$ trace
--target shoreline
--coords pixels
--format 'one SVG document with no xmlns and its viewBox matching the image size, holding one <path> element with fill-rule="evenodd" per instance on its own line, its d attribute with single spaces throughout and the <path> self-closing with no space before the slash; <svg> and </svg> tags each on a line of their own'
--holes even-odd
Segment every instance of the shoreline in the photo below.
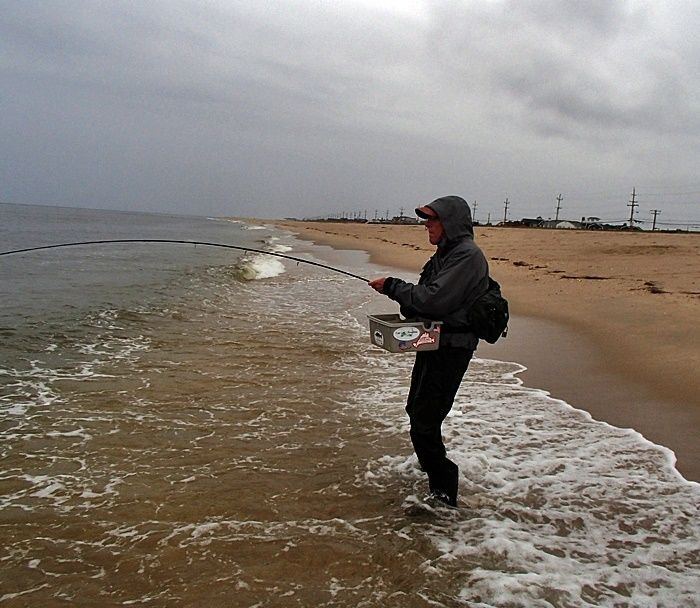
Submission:
<svg viewBox="0 0 700 608">
<path fill-rule="evenodd" d="M 527 386 L 545 390 L 597 419 L 622 428 L 632 428 L 654 443 L 668 448 L 676 454 L 676 468 L 688 481 L 700 481 L 700 447 L 695 436 L 700 424 L 699 392 L 700 334 L 694 315 L 700 312 L 699 286 L 697 263 L 687 265 L 689 276 L 669 276 L 666 266 L 658 264 L 659 253 L 667 254 L 665 264 L 685 268 L 678 254 L 692 262 L 700 252 L 700 239 L 692 235 L 650 235 L 635 233 L 588 233 L 500 228 L 477 228 L 476 238 L 489 260 L 492 275 L 500 282 L 512 308 L 510 335 L 493 346 L 481 341 L 478 356 L 518 362 L 529 368 L 519 376 Z M 371 262 L 417 274 L 432 252 L 421 226 L 366 225 L 273 220 L 273 224 L 303 239 L 338 249 L 367 251 Z M 636 262 L 644 272 L 631 273 L 630 252 L 640 254 Z M 655 319 L 655 324 L 638 326 L 638 319 Z M 635 314 L 624 317 L 625 309 Z M 598 249 L 597 255 L 583 255 Z"/>
</svg>

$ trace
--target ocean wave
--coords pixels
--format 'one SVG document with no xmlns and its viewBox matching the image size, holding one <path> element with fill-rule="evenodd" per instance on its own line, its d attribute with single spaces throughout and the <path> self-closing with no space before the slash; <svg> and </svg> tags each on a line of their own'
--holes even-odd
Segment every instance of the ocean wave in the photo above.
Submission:
<svg viewBox="0 0 700 608">
<path fill-rule="evenodd" d="M 270 237 L 264 241 L 266 245 L 266 249 L 271 252 L 278 253 L 283 253 L 288 252 L 293 250 L 292 247 L 278 242 L 280 239 L 277 237 Z"/>
<path fill-rule="evenodd" d="M 263 254 L 246 254 L 234 265 L 234 273 L 239 280 L 250 281 L 276 277 L 285 272 L 285 268 L 283 264 L 279 259 Z"/>
<path fill-rule="evenodd" d="M 280 243 L 281 238 L 274 236 L 256 240 L 263 245 L 263 249 L 272 253 L 285 253 L 293 250 L 293 247 Z"/>
</svg>

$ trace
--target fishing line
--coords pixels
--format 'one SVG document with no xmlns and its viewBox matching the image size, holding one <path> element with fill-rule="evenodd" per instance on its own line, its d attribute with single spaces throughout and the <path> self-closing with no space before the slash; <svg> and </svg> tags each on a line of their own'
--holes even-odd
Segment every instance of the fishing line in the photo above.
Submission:
<svg viewBox="0 0 700 608">
<path fill-rule="evenodd" d="M 47 245 L 0 252 L 0 256 L 10 255 L 30 252 L 35 251 L 69 247 L 75 246 L 108 244 L 123 243 L 151 243 L 184 244 L 199 245 L 237 250 L 273 256 L 282 258 L 319 267 L 364 281 L 369 282 L 367 278 L 328 265 L 297 257 L 253 248 L 211 242 L 167 239 L 110 239 L 106 240 L 85 241 Z"/>
</svg>

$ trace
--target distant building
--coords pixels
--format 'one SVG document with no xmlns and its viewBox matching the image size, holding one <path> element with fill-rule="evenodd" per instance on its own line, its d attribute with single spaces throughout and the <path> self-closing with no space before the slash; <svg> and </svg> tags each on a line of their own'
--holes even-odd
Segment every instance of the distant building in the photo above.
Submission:
<svg viewBox="0 0 700 608">
<path fill-rule="evenodd" d="M 404 224 L 413 225 L 420 224 L 420 221 L 414 217 L 402 215 L 398 216 L 392 217 L 391 223 L 396 224 Z"/>
<path fill-rule="evenodd" d="M 544 227 L 543 224 L 544 221 L 542 217 L 535 218 L 523 218 L 520 222 L 526 227 Z"/>
<path fill-rule="evenodd" d="M 375 219 L 372 219 L 367 222 L 369 224 L 390 224 L 394 225 L 398 224 L 403 225 L 416 225 L 421 224 L 419 220 L 413 217 L 400 215 L 401 216 L 395 216 L 390 219 L 383 219 L 379 218 Z"/>
</svg>

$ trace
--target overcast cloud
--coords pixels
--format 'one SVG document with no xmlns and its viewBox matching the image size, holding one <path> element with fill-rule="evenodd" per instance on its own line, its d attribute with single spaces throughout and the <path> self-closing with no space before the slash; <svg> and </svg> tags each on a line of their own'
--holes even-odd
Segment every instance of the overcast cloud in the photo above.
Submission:
<svg viewBox="0 0 700 608">
<path fill-rule="evenodd" d="M 628 218 L 627 202 L 634 186 L 640 202 L 639 220 L 650 219 L 650 209 L 662 209 L 661 221 L 700 221 L 700 44 L 700 4 L 694 0 L 568 0 L 396 1 L 390 2 L 289 0 L 284 2 L 155 0 L 147 2 L 0 0 L 0 201 L 217 215 L 310 216 L 339 211 L 396 212 L 445 194 L 459 194 L 478 204 L 477 219 L 502 220 L 504 198 L 510 199 L 509 217 L 554 216 L 557 193 L 564 195 L 562 215 L 573 219 L 592 214 L 611 220 Z"/>
</svg>

